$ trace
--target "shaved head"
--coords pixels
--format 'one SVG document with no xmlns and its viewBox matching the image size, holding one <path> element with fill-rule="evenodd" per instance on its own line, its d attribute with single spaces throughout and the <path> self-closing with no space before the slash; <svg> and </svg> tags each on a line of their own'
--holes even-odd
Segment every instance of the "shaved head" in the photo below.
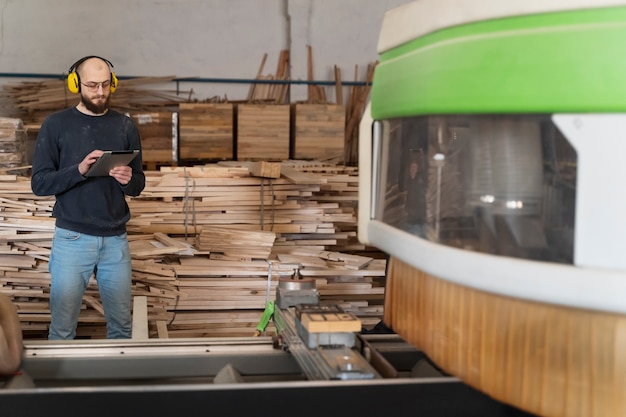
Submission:
<svg viewBox="0 0 626 417">
<path fill-rule="evenodd" d="M 109 107 L 110 97 L 110 87 L 105 88 L 101 87 L 94 91 L 89 91 L 84 85 L 90 83 L 102 83 L 111 80 L 111 75 L 110 68 L 107 62 L 98 57 L 92 57 L 81 63 L 77 69 L 80 77 L 80 81 L 83 86 L 80 90 L 81 98 L 79 105 L 79 110 L 81 106 L 91 114 L 96 115 L 105 114 Z"/>
<path fill-rule="evenodd" d="M 77 71 L 80 71 L 79 74 L 83 75 L 83 71 L 88 71 L 105 72 L 110 74 L 110 69 L 108 64 L 102 59 L 98 57 L 93 57 L 88 59 L 83 62 L 78 66 Z"/>
</svg>

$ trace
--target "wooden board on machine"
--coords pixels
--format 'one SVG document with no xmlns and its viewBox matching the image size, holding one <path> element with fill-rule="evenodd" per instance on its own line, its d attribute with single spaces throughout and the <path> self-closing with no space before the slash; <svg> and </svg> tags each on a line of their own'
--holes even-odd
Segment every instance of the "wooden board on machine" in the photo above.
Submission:
<svg viewBox="0 0 626 417">
<path fill-rule="evenodd" d="M 327 333 L 350 332 L 358 332 L 362 330 L 362 324 L 360 320 L 351 313 L 345 312 L 339 306 L 333 305 L 300 305 L 296 307 L 296 316 L 304 328 L 310 333 Z"/>
</svg>

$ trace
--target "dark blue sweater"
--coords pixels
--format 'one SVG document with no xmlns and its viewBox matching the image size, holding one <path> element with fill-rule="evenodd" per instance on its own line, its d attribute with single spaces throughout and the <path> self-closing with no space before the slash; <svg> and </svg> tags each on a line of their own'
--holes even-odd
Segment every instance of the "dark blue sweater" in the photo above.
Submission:
<svg viewBox="0 0 626 417">
<path fill-rule="evenodd" d="M 58 227 L 96 236 L 110 236 L 122 234 L 126 231 L 126 224 L 130 218 L 130 211 L 126 201 L 126 196 L 138 196 L 145 188 L 145 176 L 142 169 L 141 152 L 130 164 L 133 170 L 132 179 L 125 187 L 109 176 L 85 178 L 78 170 L 78 166 L 85 156 L 95 149 L 106 150 L 119 150 L 142 149 L 138 130 L 132 119 L 120 113 L 110 109 L 102 116 L 92 116 L 84 114 L 73 107 L 49 115 L 42 124 L 37 139 L 32 164 L 31 188 L 34 194 L 40 196 L 54 195 L 56 199 L 52 214 Z"/>
</svg>

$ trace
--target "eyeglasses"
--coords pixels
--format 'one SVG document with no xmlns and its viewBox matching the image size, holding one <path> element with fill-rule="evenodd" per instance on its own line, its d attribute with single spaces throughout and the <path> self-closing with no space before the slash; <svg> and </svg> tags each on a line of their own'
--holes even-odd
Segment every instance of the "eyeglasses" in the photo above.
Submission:
<svg viewBox="0 0 626 417">
<path fill-rule="evenodd" d="M 90 91 L 92 92 L 96 92 L 100 86 L 103 90 L 109 88 L 112 81 L 109 80 L 98 83 L 96 82 L 80 83 L 84 86 Z"/>
</svg>

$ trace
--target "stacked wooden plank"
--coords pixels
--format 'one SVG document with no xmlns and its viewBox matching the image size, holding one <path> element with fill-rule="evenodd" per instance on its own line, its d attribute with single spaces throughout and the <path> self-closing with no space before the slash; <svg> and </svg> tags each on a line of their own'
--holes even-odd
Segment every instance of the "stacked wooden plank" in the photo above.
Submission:
<svg viewBox="0 0 626 417">
<path fill-rule="evenodd" d="M 325 248 L 332 247 L 340 251 L 343 245 L 370 255 L 364 246 L 356 244 L 356 186 L 349 185 L 358 182 L 356 169 L 311 162 L 283 162 L 280 172 L 292 170 L 300 173 L 300 177 L 292 174 L 268 184 L 267 179 L 247 177 L 245 169 L 237 168 L 234 163 L 216 164 L 193 167 L 164 168 L 158 173 L 154 173 L 154 189 L 148 189 L 139 199 L 133 199 L 131 208 L 137 220 L 151 222 L 142 225 L 142 232 L 164 232 L 185 235 L 189 242 L 195 242 L 192 237 L 209 227 L 216 227 L 252 231 L 269 230 L 277 234 L 270 259 L 262 262 L 278 262 L 273 265 L 273 274 L 294 275 L 297 268 L 300 275 L 315 278 L 321 293 L 327 299 L 340 304 L 348 311 L 354 311 L 369 325 L 379 320 L 384 292 L 385 260 L 370 257 L 352 258 L 336 255 L 331 257 Z M 248 279 L 259 279 L 257 292 L 266 284 L 267 265 L 263 263 L 255 276 L 247 275 Z M 256 259 L 224 256 L 220 252 L 208 255 L 210 260 L 252 262 Z M 137 204 L 142 199 L 164 198 L 157 209 Z M 247 306 L 260 309 L 264 306 L 265 293 L 255 300 L 249 296 Z M 184 264 L 190 260 L 186 258 L 180 261 L 185 269 L 174 268 L 180 280 L 190 273 Z M 251 273 L 246 267 L 243 271 L 221 271 L 230 277 Z M 189 311 L 196 321 L 209 312 Z M 229 307 L 241 310 L 245 304 L 239 302 Z M 205 274 L 212 269 L 203 266 L 199 269 Z M 186 198 L 196 198 L 192 208 Z M 344 228 L 346 232 L 336 230 L 335 223 Z M 340 178 L 337 182 L 330 180 L 335 174 Z M 247 326 L 254 330 L 255 323 L 251 322 Z M 192 329 L 186 328 L 184 334 L 189 335 Z M 181 223 L 187 223 L 187 227 L 180 227 Z M 202 334 L 211 331 L 205 328 Z"/>
<path fill-rule="evenodd" d="M 230 103 L 179 103 L 179 151 L 181 160 L 232 160 L 234 156 L 234 105 Z"/>
<path fill-rule="evenodd" d="M 281 277 L 309 277 L 315 280 L 323 302 L 331 302 L 356 315 L 366 326 L 375 324 L 381 319 L 385 280 L 385 260 L 365 251 L 357 255 L 351 248 L 342 253 L 341 247 L 350 248 L 356 222 L 354 209 L 342 213 L 342 206 L 355 206 L 356 194 L 351 201 L 333 201 L 333 194 L 346 187 L 346 177 L 356 176 L 356 172 L 320 163 L 316 173 L 313 162 L 288 161 L 282 166 L 290 176 L 272 179 L 252 177 L 247 167 L 215 164 L 193 167 L 163 167 L 158 171 L 146 171 L 147 185 L 141 196 L 128 199 L 132 214 L 128 227 L 133 263 L 133 296 L 146 296 L 150 337 L 248 336 L 253 334 L 268 300 L 274 300 L 276 284 Z M 0 290 L 10 295 L 18 307 L 26 338 L 46 338 L 49 319 L 49 273 L 47 269 L 54 222 L 50 215 L 54 199 L 31 194 L 29 179 L 13 175 L 0 176 Z M 104 338 L 105 323 L 96 283 L 93 278 L 87 289 L 79 322 L 78 337 Z M 228 253 L 216 243 L 208 248 L 197 245 L 198 237 L 213 233 L 215 238 L 238 235 L 242 231 L 260 237 L 263 250 L 245 253 Z M 266 236 L 276 237 L 269 253 Z M 333 174 L 343 179 L 337 183 L 332 181 Z"/>
<path fill-rule="evenodd" d="M 76 105 L 80 99 L 78 95 L 74 95 L 68 92 L 65 78 L 40 81 L 28 81 L 4 84 L 2 88 L 10 104 L 5 104 L 11 112 L 10 116 L 22 119 L 24 123 L 40 126 L 44 118 L 52 112 Z M 119 111 L 128 113 L 169 111 L 179 103 L 187 100 L 186 92 L 179 94 L 173 91 L 163 90 L 159 88 L 149 88 L 153 86 L 168 83 L 174 80 L 173 75 L 163 77 L 140 77 L 121 80 L 118 88 L 111 98 L 111 107 Z"/>
<path fill-rule="evenodd" d="M 176 122 L 177 124 L 177 112 L 142 112 L 129 114 L 135 122 L 138 128 L 140 134 L 142 146 L 142 160 L 145 164 L 158 163 L 165 163 L 168 165 L 174 165 L 178 160 L 178 136 Z"/>
<path fill-rule="evenodd" d="M 24 165 L 26 161 L 26 148 L 27 132 L 21 119 L 16 118 L 0 117 L 0 167 L 6 168 L 11 167 L 19 167 Z"/>
<path fill-rule="evenodd" d="M 246 259 L 248 258 L 269 259 L 274 241 L 277 235 L 273 232 L 242 230 L 235 230 L 223 227 L 211 226 L 204 226 L 201 232 L 197 235 L 195 246 L 199 253 L 218 253 L 230 257 Z"/>
<path fill-rule="evenodd" d="M 237 160 L 258 160 L 279 161 L 289 159 L 290 155 L 290 104 L 238 104 L 237 108 L 237 152 L 236 150 Z"/>
<path fill-rule="evenodd" d="M 50 215 L 54 199 L 35 197 L 30 190 L 30 180 L 16 175 L 2 175 L 0 179 L 0 249 L 4 258 L 0 270 L 0 290 L 7 293 L 12 298 L 20 313 L 21 322 L 25 335 L 46 331 L 49 323 L 49 290 L 50 276 L 47 269 L 47 263 L 51 244 L 54 222 Z"/>
<path fill-rule="evenodd" d="M 317 204 L 323 204 L 326 209 L 326 213 L 333 216 L 334 234 L 335 242 L 324 241 L 323 245 L 333 250 L 367 254 L 376 257 L 382 253 L 376 249 L 362 244 L 358 241 L 357 232 L 358 172 L 356 167 L 313 161 L 290 160 L 283 162 L 281 169 L 284 177 L 289 178 L 292 182 L 302 184 L 309 184 L 315 179 L 320 182 L 320 190 L 315 195 L 314 199 Z M 320 237 L 310 233 L 300 237 L 308 241 L 319 237 L 334 238 L 329 234 Z M 285 238 L 295 240 L 301 236 L 291 236 L 283 234 Z M 275 243 L 275 251 L 280 250 Z"/>
<path fill-rule="evenodd" d="M 344 151 L 345 115 L 345 110 L 342 105 L 326 104 L 315 104 L 297 103 L 292 108 L 293 130 L 292 137 L 293 141 L 292 148 L 293 158 L 303 160 L 343 160 Z"/>
</svg>

